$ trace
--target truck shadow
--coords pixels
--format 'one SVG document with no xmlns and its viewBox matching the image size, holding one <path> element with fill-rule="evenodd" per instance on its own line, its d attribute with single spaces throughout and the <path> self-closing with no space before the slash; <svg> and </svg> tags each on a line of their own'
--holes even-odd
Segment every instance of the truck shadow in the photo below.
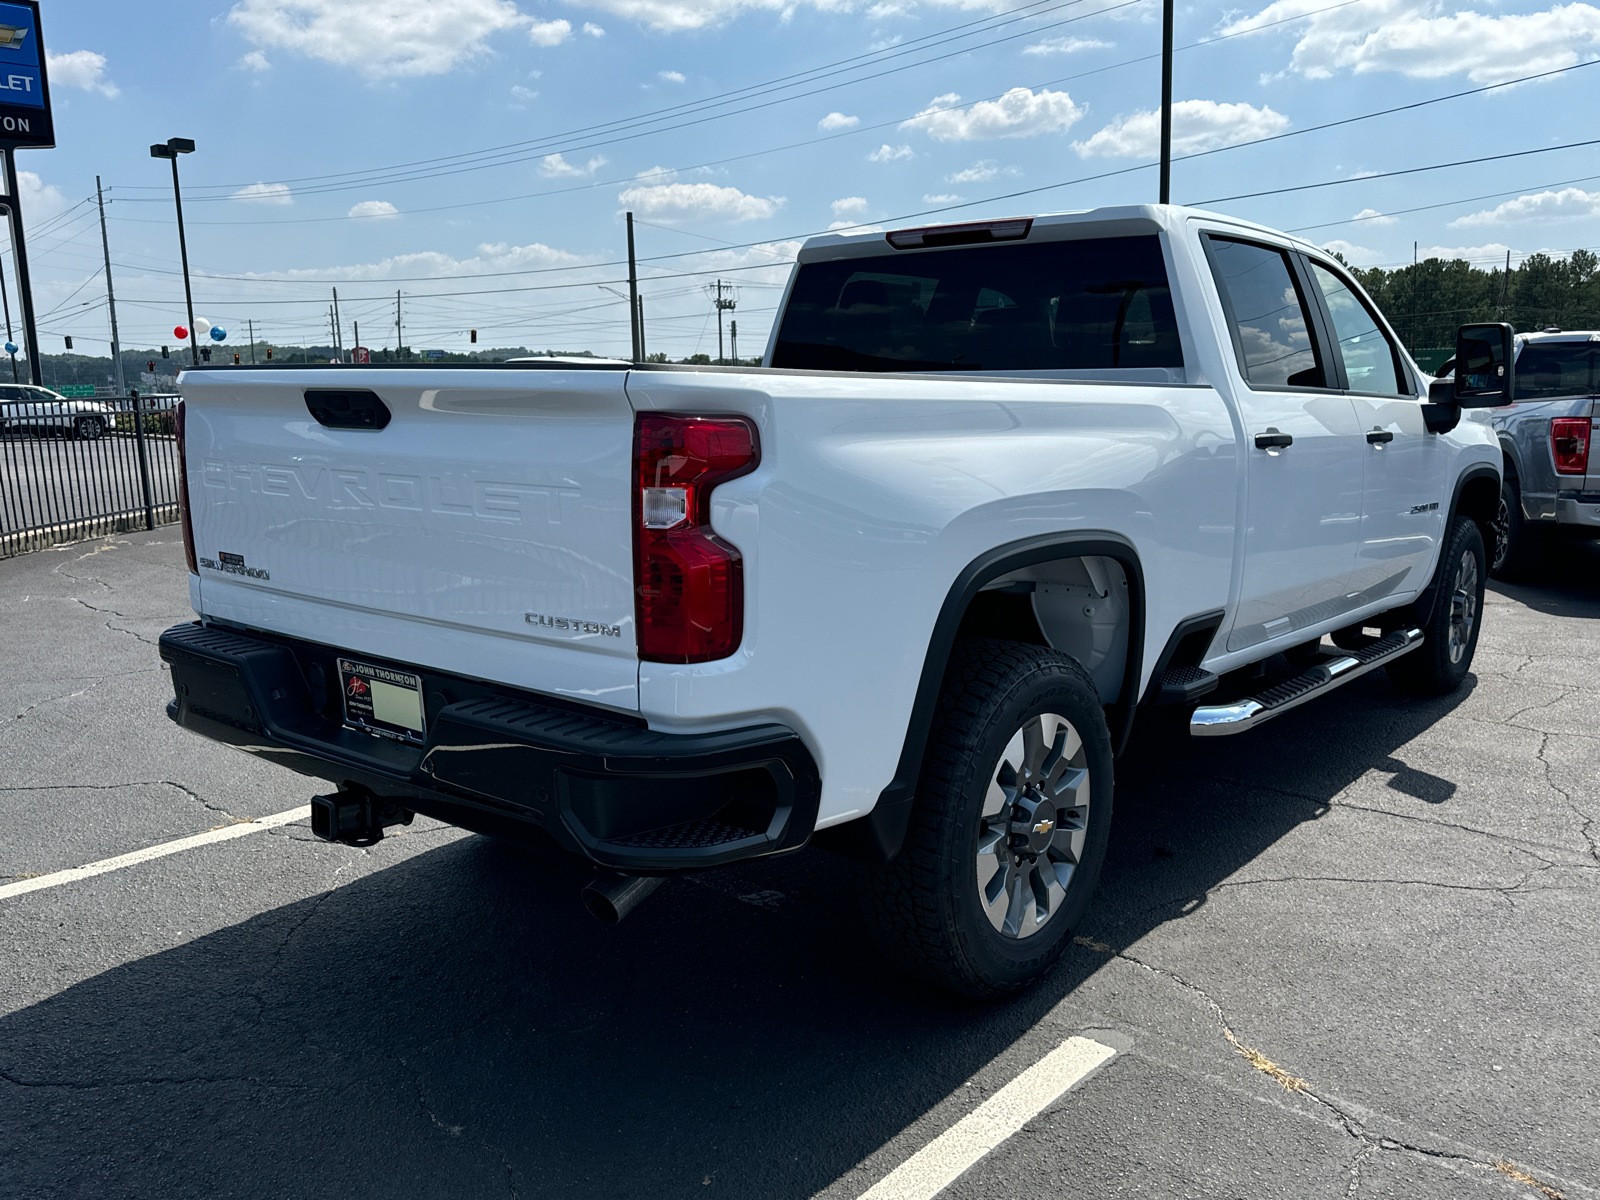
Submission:
<svg viewBox="0 0 1600 1200">
<path fill-rule="evenodd" d="M 1565 542 L 1556 544 L 1541 563 L 1513 583 L 1491 579 L 1488 585 L 1490 590 L 1547 615 L 1566 617 L 1593 618 L 1600 617 L 1600 543 L 1584 542 Z"/>
<path fill-rule="evenodd" d="M 104 973 L 0 1021 L 0 1194 L 11 1196 L 420 1196 L 657 1197 L 723 1193 L 801 1200 L 843 1175 L 994 1058 L 1107 961 L 1106 953 L 1077 945 L 1040 988 L 1008 1004 L 978 1007 L 929 993 L 881 969 L 856 916 L 856 867 L 818 852 L 667 885 L 621 927 L 599 927 L 575 900 L 587 873 L 478 838 L 462 838 L 336 889 Z M 1368 769 L 1394 770 L 1394 752 L 1460 700 L 1409 703 L 1371 677 L 1238 743 L 1192 742 L 1149 729 L 1124 758 L 1111 862 L 1084 932 L 1120 947 L 1202 905 L 1212 888 L 1297 827 L 1326 813 L 1333 796 Z M 1449 802 L 1450 780 L 1411 784 L 1430 802 Z"/>
</svg>

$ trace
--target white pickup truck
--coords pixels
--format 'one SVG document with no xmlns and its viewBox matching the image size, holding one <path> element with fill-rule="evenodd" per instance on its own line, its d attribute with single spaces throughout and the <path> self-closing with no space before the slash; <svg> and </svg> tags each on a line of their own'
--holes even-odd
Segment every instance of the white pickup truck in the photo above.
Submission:
<svg viewBox="0 0 1600 1200">
<path fill-rule="evenodd" d="M 1401 689 L 1439 693 L 1460 684 L 1474 656 L 1502 459 L 1485 414 L 1510 388 L 1509 329 L 1465 326 L 1456 381 L 1430 385 L 1344 268 L 1313 245 L 1201 210 L 1140 206 L 812 240 L 802 249 L 762 369 L 522 363 L 495 366 L 199 367 L 180 377 L 191 601 L 200 618 L 161 637 L 177 695 L 168 712 L 182 726 L 334 785 L 313 800 L 313 829 L 325 838 L 366 844 L 417 812 L 485 834 L 556 845 L 601 869 L 585 900 L 615 921 L 664 876 L 820 845 L 874 862 L 873 914 L 890 955 L 938 984 L 980 996 L 1023 988 L 1056 960 L 1090 899 L 1110 835 L 1114 766 L 1138 714 L 1166 706 L 1204 737 L 1242 732 L 1380 666 Z"/>
</svg>

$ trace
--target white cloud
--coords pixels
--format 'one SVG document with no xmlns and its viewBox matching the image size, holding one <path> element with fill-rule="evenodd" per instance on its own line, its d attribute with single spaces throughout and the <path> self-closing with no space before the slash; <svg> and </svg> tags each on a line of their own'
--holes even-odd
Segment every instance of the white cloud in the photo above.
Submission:
<svg viewBox="0 0 1600 1200">
<path fill-rule="evenodd" d="M 1046 133 L 1065 132 L 1084 115 L 1086 109 L 1074 103 L 1068 93 L 1042 89 L 1036 94 L 1026 87 L 1018 87 L 1008 91 L 997 100 L 980 101 L 965 109 L 957 107 L 961 97 L 954 92 L 935 97 L 922 112 L 902 123 L 902 128 L 921 128 L 938 142 L 1028 137 Z"/>
<path fill-rule="evenodd" d="M 912 148 L 908 145 L 892 146 L 888 144 L 882 144 L 879 149 L 872 152 L 867 156 L 868 160 L 874 162 L 887 162 L 908 159 L 914 156 Z"/>
<path fill-rule="evenodd" d="M 247 53 L 239 58 L 235 64 L 238 68 L 260 73 L 270 70 L 272 65 L 261 50 L 255 50 Z"/>
<path fill-rule="evenodd" d="M 582 32 L 591 37 L 598 38 L 602 38 L 606 35 L 606 31 L 602 27 L 590 22 L 585 22 L 582 27 Z"/>
<path fill-rule="evenodd" d="M 512 107 L 523 108 L 539 96 L 538 91 L 522 85 L 513 85 L 509 91 L 515 103 Z"/>
<path fill-rule="evenodd" d="M 833 110 L 818 122 L 818 128 L 827 131 L 849 129 L 858 125 L 861 119 L 857 116 L 847 115 Z"/>
<path fill-rule="evenodd" d="M 1573 219 L 1600 215 L 1600 191 L 1588 192 L 1569 186 L 1559 191 L 1547 190 L 1539 193 L 1523 195 L 1487 210 L 1466 215 L 1450 222 L 1450 226 L 1457 228 L 1492 225 L 1515 222 Z"/>
<path fill-rule="evenodd" d="M 1388 226 L 1398 223 L 1398 218 L 1386 215 L 1372 208 L 1368 207 L 1355 214 L 1352 220 L 1375 226 Z"/>
<path fill-rule="evenodd" d="M 275 205 L 291 205 L 293 201 L 292 192 L 288 185 L 280 183 L 263 183 L 257 182 L 233 192 L 230 198 L 246 202 Z"/>
<path fill-rule="evenodd" d="M 18 178 L 21 194 L 21 210 L 29 222 L 35 224 L 58 215 L 66 210 L 68 206 L 63 193 L 54 185 L 46 185 L 37 173 L 29 171 L 18 171 Z"/>
<path fill-rule="evenodd" d="M 359 202 L 351 207 L 347 214 L 350 218 L 375 218 L 380 219 L 398 217 L 399 211 L 394 204 L 378 199 Z"/>
<path fill-rule="evenodd" d="M 680 72 L 673 70 L 663 70 L 658 73 L 658 78 L 665 82 L 676 84 L 681 84 L 685 82 L 685 76 Z"/>
<path fill-rule="evenodd" d="M 1357 73 L 1390 72 L 1417 78 L 1435 78 L 1463 72 L 1474 82 L 1489 83 L 1568 66 L 1600 49 L 1600 9 L 1586 3 L 1557 4 L 1546 11 L 1495 16 L 1472 12 L 1436 15 L 1437 5 L 1427 0 L 1367 0 L 1323 11 L 1324 0 L 1277 0 L 1253 16 L 1232 22 L 1221 30 L 1224 35 L 1245 32 L 1308 14 L 1291 56 L 1290 69 L 1313 79 L 1330 78 L 1342 69 Z"/>
<path fill-rule="evenodd" d="M 1285 131 L 1291 123 L 1288 118 L 1266 107 L 1257 108 L 1245 103 L 1228 103 L 1206 100 L 1188 100 L 1173 104 L 1172 151 L 1177 156 L 1255 140 Z M 1074 147 L 1082 157 L 1132 157 L 1153 159 L 1159 156 L 1160 113 L 1146 110 L 1118 118 L 1084 142 L 1074 142 Z"/>
<path fill-rule="evenodd" d="M 837 199 L 831 203 L 832 212 L 837 217 L 864 214 L 870 205 L 864 197 L 855 196 Z"/>
<path fill-rule="evenodd" d="M 1113 48 L 1114 43 L 1092 38 L 1067 37 L 1051 38 L 1025 47 L 1023 53 L 1027 55 L 1044 55 L 1067 54 L 1088 50 Z"/>
<path fill-rule="evenodd" d="M 931 205 L 939 205 L 957 202 L 963 199 L 961 195 L 950 193 L 944 194 L 924 194 L 922 198 L 924 203 Z"/>
<path fill-rule="evenodd" d="M 1439 246 L 1421 247 L 1417 253 L 1421 260 L 1437 258 L 1449 261 L 1459 259 L 1481 262 L 1504 261 L 1510 247 L 1499 243 L 1492 243 L 1484 245 L 1461 247 L 1445 247 Z M 1512 258 L 1519 261 L 1522 255 L 1513 251 Z"/>
<path fill-rule="evenodd" d="M 51 82 L 58 86 L 74 87 L 99 93 L 109 98 L 116 98 L 120 93 L 118 87 L 103 75 L 107 61 L 104 55 L 86 50 L 80 50 L 58 55 L 46 53 L 47 66 Z"/>
<path fill-rule="evenodd" d="M 512 0 L 449 0 L 423 5 L 410 0 L 237 0 L 227 15 L 228 22 L 258 47 L 288 49 L 329 64 L 354 70 L 371 79 L 439 75 L 485 53 L 489 36 L 531 23 Z"/>
<path fill-rule="evenodd" d="M 592 177 L 596 170 L 607 163 L 608 159 L 603 156 L 596 156 L 589 159 L 585 165 L 581 166 L 567 162 L 562 154 L 555 153 L 546 156 L 541 160 L 539 169 L 541 175 L 547 178 L 585 178 Z"/>
<path fill-rule="evenodd" d="M 1331 253 L 1337 254 L 1353 266 L 1369 266 L 1381 261 L 1382 257 L 1378 252 L 1342 239 L 1333 239 L 1323 243 L 1323 248 Z"/>
<path fill-rule="evenodd" d="M 658 165 L 637 173 L 634 178 L 640 183 L 661 184 L 675 182 L 678 176 L 678 171 L 673 168 Z"/>
<path fill-rule="evenodd" d="M 948 183 L 964 183 L 985 182 L 993 179 L 1001 172 L 994 160 L 981 160 L 970 167 L 945 177 Z"/>
<path fill-rule="evenodd" d="M 547 21 L 532 21 L 528 30 L 530 40 L 534 45 L 542 47 L 553 47 L 559 45 L 570 37 L 572 32 L 571 23 L 563 18 Z"/>
<path fill-rule="evenodd" d="M 624 208 L 665 221 L 704 219 L 739 221 L 769 218 L 786 203 L 783 197 L 760 197 L 746 194 L 734 187 L 703 183 L 670 183 L 661 185 L 628 188 L 618 195 L 619 204 Z"/>
</svg>

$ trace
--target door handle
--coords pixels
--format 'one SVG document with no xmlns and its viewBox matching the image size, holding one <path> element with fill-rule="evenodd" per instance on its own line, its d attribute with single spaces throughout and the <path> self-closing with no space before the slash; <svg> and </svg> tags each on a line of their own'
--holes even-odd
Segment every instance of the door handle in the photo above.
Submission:
<svg viewBox="0 0 1600 1200">
<path fill-rule="evenodd" d="M 1379 428 L 1374 428 L 1365 435 L 1368 443 L 1376 446 L 1380 446 L 1393 441 L 1395 433 Z"/>
<path fill-rule="evenodd" d="M 1255 435 L 1254 442 L 1257 448 L 1267 450 L 1280 450 L 1291 445 L 1293 441 L 1292 435 L 1280 432 L 1274 427 L 1269 427 L 1266 431 Z"/>
</svg>

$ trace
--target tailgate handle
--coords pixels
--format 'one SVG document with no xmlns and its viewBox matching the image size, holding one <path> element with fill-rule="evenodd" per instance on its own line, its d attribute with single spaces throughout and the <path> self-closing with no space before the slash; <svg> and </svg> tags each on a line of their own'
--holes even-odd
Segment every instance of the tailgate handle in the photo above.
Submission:
<svg viewBox="0 0 1600 1200">
<path fill-rule="evenodd" d="M 363 390 L 321 389 L 307 389 L 304 395 L 306 406 L 313 418 L 326 427 L 340 429 L 383 430 L 391 419 L 391 412 L 374 392 Z"/>
</svg>

